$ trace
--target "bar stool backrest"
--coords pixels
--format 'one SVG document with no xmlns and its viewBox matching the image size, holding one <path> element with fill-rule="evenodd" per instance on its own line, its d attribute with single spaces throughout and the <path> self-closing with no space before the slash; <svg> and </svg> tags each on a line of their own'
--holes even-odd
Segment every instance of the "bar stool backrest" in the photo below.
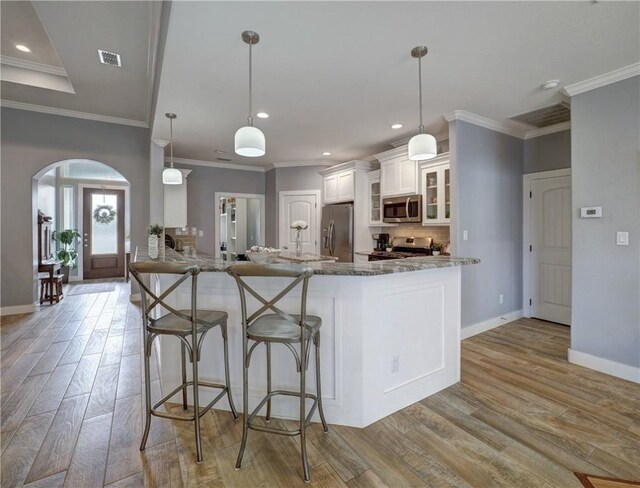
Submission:
<svg viewBox="0 0 640 488">
<path fill-rule="evenodd" d="M 197 319 L 196 313 L 197 305 L 197 277 L 200 272 L 200 267 L 196 265 L 161 262 L 150 262 L 134 262 L 129 265 L 130 273 L 141 289 L 141 297 L 143 312 L 143 317 L 145 321 L 154 322 L 152 315 L 153 310 L 158 306 L 165 308 L 172 314 L 187 321 L 192 322 L 195 334 Z M 184 282 L 190 278 L 192 279 L 191 294 L 191 315 L 187 315 L 177 310 L 165 302 L 166 298 L 180 286 Z M 167 274 L 182 275 L 179 279 L 158 296 L 152 291 L 144 280 L 143 275 L 149 275 L 152 274 Z"/>
<path fill-rule="evenodd" d="M 308 266 L 293 264 L 273 264 L 243 263 L 232 265 L 227 268 L 227 273 L 235 279 L 239 289 L 241 304 L 243 331 L 246 335 L 246 329 L 250 327 L 251 323 L 267 311 L 271 311 L 288 321 L 301 326 L 301 336 L 304 332 L 302 327 L 306 322 L 306 303 L 309 280 L 313 274 L 313 269 Z M 265 299 L 249 286 L 245 280 L 248 277 L 273 277 L 292 278 L 291 282 L 274 297 L 269 300 Z M 296 320 L 293 316 L 277 307 L 276 303 L 283 298 L 302 281 L 302 288 L 300 310 L 300 321 Z M 262 303 L 261 307 L 248 317 L 247 309 L 246 292 Z"/>
</svg>

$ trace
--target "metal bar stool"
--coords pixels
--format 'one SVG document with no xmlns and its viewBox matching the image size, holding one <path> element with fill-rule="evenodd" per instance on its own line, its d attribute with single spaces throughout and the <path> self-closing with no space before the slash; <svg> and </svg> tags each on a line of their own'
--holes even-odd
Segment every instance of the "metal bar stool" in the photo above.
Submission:
<svg viewBox="0 0 640 488">
<path fill-rule="evenodd" d="M 248 429 L 289 436 L 300 435 L 302 463 L 305 483 L 310 481 L 306 447 L 306 430 L 317 407 L 324 432 L 329 432 L 323 411 L 321 392 L 320 363 L 320 330 L 323 320 L 319 317 L 306 314 L 306 304 L 309 278 L 313 275 L 313 269 L 307 266 L 290 264 L 269 264 L 243 263 L 230 266 L 226 271 L 235 279 L 239 289 L 242 317 L 243 341 L 243 435 L 235 469 L 240 468 L 247 441 Z M 300 376 L 300 391 L 271 390 L 271 343 L 281 343 L 293 353 Z M 277 429 L 251 423 L 266 403 L 266 422 L 271 418 L 271 398 L 276 395 L 296 396 L 300 398 L 299 428 L 295 430 Z M 265 343 L 267 359 L 267 394 L 252 412 L 248 414 L 248 373 L 251 356 L 256 347 L 261 343 Z M 248 277 L 280 277 L 293 279 L 283 290 L 270 300 L 264 299 L 244 281 Z M 302 281 L 300 315 L 291 315 L 276 307 L 276 303 L 296 287 Z M 306 374 L 312 341 L 315 347 L 316 379 L 317 390 L 315 395 L 306 392 Z M 248 317 L 247 309 L 247 292 L 263 305 Z M 313 399 L 313 404 L 307 414 L 305 403 L 305 399 Z M 300 343 L 300 354 L 292 345 Z M 271 310 L 276 314 L 263 314 Z M 249 347 L 249 340 L 253 342 Z"/>
<path fill-rule="evenodd" d="M 129 265 L 131 275 L 141 288 L 144 350 L 145 388 L 146 406 L 146 422 L 140 450 L 144 451 L 149 432 L 152 415 L 168 419 L 194 421 L 195 427 L 197 462 L 203 462 L 200 427 L 200 418 L 207 412 L 226 394 L 234 419 L 238 419 L 231 392 L 229 374 L 227 322 L 228 314 L 223 311 L 197 309 L 197 277 L 201 270 L 198 266 L 159 262 L 136 262 Z M 152 406 L 151 401 L 150 372 L 149 362 L 154 339 L 161 335 L 177 336 L 181 343 L 182 383 Z M 220 326 L 224 348 L 225 385 L 198 380 L 198 363 L 201 357 L 203 340 L 208 331 L 217 326 Z M 183 409 L 187 410 L 187 388 L 193 386 L 194 415 L 175 415 L 156 410 L 177 393 L 182 390 Z M 166 298 L 191 277 L 191 308 L 187 310 L 176 310 L 165 302 Z M 159 296 L 149 289 L 142 276 L 149 274 L 173 274 L 182 276 Z M 199 386 L 223 389 L 206 407 L 199 407 Z M 192 380 L 187 382 L 186 361 L 186 351 L 192 364 Z M 158 318 L 153 318 L 153 312 L 156 306 L 162 307 L 170 312 Z"/>
</svg>

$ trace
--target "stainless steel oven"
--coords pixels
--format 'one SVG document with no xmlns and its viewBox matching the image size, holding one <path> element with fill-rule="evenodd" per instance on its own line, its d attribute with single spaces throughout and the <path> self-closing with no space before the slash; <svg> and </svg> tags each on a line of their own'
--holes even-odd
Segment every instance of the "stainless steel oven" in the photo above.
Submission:
<svg viewBox="0 0 640 488">
<path fill-rule="evenodd" d="M 383 221 L 386 223 L 421 223 L 422 219 L 422 195 L 410 195 L 408 196 L 388 198 L 383 199 Z"/>
</svg>

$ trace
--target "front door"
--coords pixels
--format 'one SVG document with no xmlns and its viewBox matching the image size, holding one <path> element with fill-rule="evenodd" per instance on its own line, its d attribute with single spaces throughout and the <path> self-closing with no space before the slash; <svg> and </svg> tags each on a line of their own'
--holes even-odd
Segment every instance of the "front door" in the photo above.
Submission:
<svg viewBox="0 0 640 488">
<path fill-rule="evenodd" d="M 571 176 L 558 177 L 533 180 L 531 184 L 532 197 L 531 214 L 531 234 L 532 238 L 531 257 L 531 316 L 546 320 L 569 325 L 571 318 L 571 246 L 572 242 L 571 187 Z"/>
<path fill-rule="evenodd" d="M 305 230 L 301 231 L 302 243 L 302 249 L 304 253 L 311 253 L 315 254 L 319 253 L 318 242 L 319 227 L 318 214 L 319 195 L 317 191 L 313 190 L 312 191 L 290 192 L 280 192 L 279 225 L 279 244 L 280 248 L 286 248 L 288 251 L 295 252 L 296 242 L 296 231 L 290 228 L 292 222 L 301 220 L 307 222 L 308 226 Z"/>
<path fill-rule="evenodd" d="M 124 190 L 116 190 L 96 188 L 83 188 L 83 278 L 88 279 L 118 277 L 124 277 L 125 256 L 124 251 L 124 220 Z"/>
</svg>

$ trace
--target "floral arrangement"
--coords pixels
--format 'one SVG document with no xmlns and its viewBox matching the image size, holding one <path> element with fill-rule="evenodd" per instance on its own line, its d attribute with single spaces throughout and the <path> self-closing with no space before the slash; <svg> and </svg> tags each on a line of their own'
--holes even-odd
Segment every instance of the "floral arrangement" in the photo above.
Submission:
<svg viewBox="0 0 640 488">
<path fill-rule="evenodd" d="M 269 247 L 257 246 L 252 246 L 250 250 L 246 251 L 248 252 L 259 253 L 268 253 L 281 252 L 281 250 L 279 249 Z"/>
<path fill-rule="evenodd" d="M 300 231 L 308 228 L 308 224 L 307 222 L 302 220 L 298 220 L 291 223 L 290 228 L 293 229 Z"/>
<path fill-rule="evenodd" d="M 147 231 L 150 236 L 153 236 L 162 237 L 163 231 L 163 226 L 162 226 L 158 224 L 152 224 L 147 227 Z"/>
</svg>

